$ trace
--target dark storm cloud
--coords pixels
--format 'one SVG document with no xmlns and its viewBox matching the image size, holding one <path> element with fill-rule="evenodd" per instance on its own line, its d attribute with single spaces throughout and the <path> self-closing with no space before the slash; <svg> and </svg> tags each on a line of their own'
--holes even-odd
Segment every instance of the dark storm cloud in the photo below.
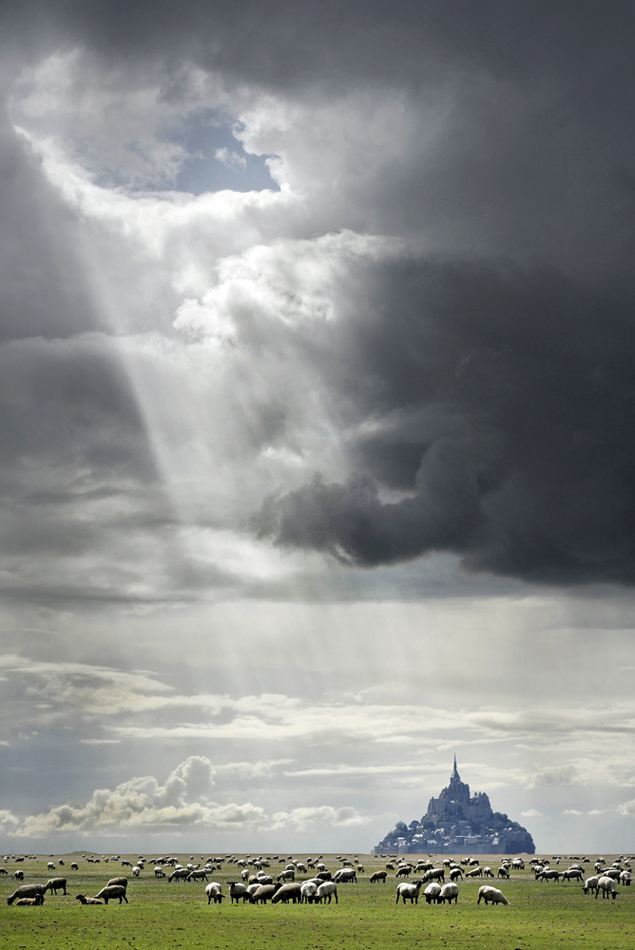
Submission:
<svg viewBox="0 0 635 950">
<path fill-rule="evenodd" d="M 320 354 L 328 383 L 340 397 L 351 432 L 349 456 L 354 475 L 347 483 L 331 483 L 318 476 L 307 486 L 269 500 L 258 520 L 259 530 L 284 545 L 316 548 L 361 565 L 389 563 L 443 548 L 461 552 L 467 566 L 539 580 L 568 582 L 602 580 L 631 583 L 635 578 L 635 333 L 633 326 L 635 287 L 631 281 L 576 281 L 551 267 L 453 263 L 386 267 L 370 276 L 356 314 L 329 329 Z M 406 494 L 395 501 L 385 494 L 396 490 Z"/>
</svg>

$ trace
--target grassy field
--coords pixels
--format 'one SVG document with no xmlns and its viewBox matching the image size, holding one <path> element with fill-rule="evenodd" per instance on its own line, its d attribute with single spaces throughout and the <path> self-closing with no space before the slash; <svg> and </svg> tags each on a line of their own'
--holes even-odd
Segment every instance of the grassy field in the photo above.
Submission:
<svg viewBox="0 0 635 950">
<path fill-rule="evenodd" d="M 477 906 L 476 899 L 481 880 L 459 882 L 459 905 L 427 905 L 422 898 L 418 905 L 395 905 L 396 881 L 392 871 L 386 884 L 369 884 L 370 873 L 385 867 L 385 858 L 359 856 L 365 870 L 358 883 L 339 886 L 339 905 L 231 905 L 228 898 L 221 905 L 207 904 L 203 883 L 173 883 L 154 877 L 151 859 L 139 879 L 117 861 L 90 865 L 81 854 L 63 855 L 65 866 L 47 871 L 49 856 L 27 859 L 22 863 L 4 862 L 8 875 L 0 877 L 0 946 L 5 950 L 178 950 L 200 947 L 210 950 L 381 950 L 454 948 L 464 950 L 635 950 L 635 887 L 620 887 L 617 901 L 585 896 L 580 884 L 535 882 L 530 868 L 512 874 L 510 881 L 492 882 L 503 890 L 511 906 Z M 48 896 L 43 907 L 7 907 L 6 899 L 16 887 L 12 873 L 18 868 L 25 870 L 25 883 L 45 883 L 51 875 L 68 878 L 68 895 Z M 75 894 L 95 895 L 111 876 L 129 876 L 128 905 L 116 903 L 101 907 L 79 906 Z M 241 879 L 235 865 L 225 863 L 213 876 L 227 893 L 227 881 Z M 342 865 L 334 856 L 324 856 L 323 861 L 332 872 Z M 481 864 L 497 868 L 501 858 L 481 856 Z M 285 865 L 273 861 L 269 871 L 275 877 Z M 70 861 L 77 860 L 79 871 L 70 870 Z M 185 865 L 190 855 L 175 855 Z M 593 873 L 591 862 L 586 864 L 588 874 Z"/>
</svg>

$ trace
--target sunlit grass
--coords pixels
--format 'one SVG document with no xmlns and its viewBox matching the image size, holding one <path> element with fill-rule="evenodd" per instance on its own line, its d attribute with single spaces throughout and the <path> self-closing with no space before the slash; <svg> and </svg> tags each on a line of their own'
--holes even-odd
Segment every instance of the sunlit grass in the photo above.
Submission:
<svg viewBox="0 0 635 950">
<path fill-rule="evenodd" d="M 511 881 L 497 882 L 510 901 L 510 907 L 476 905 L 476 899 L 481 880 L 459 882 L 459 902 L 457 906 L 415 905 L 395 905 L 396 882 L 392 871 L 386 884 L 369 884 L 370 873 L 385 866 L 385 858 L 362 856 L 365 872 L 359 876 L 359 883 L 339 886 L 339 905 L 231 905 L 228 898 L 220 905 L 208 905 L 203 884 L 178 884 L 155 878 L 151 862 L 138 880 L 117 862 L 92 866 L 79 856 L 80 871 L 70 871 L 71 856 L 64 856 L 65 867 L 47 871 L 46 858 L 5 865 L 10 874 L 1 878 L 0 930 L 1 946 L 10 950 L 109 950 L 115 948 L 146 950 L 179 950 L 185 948 L 264 950 L 379 950 L 385 948 L 459 948 L 463 950 L 553 950 L 558 947 L 579 950 L 635 950 L 635 889 L 621 887 L 617 901 L 585 896 L 579 884 L 534 882 L 532 871 L 514 872 Z M 50 876 L 66 876 L 69 895 L 48 896 L 42 908 L 7 907 L 6 898 L 16 887 L 11 875 L 17 866 L 25 869 L 25 882 L 45 882 Z M 75 894 L 95 895 L 109 878 L 123 874 L 129 877 L 129 905 L 113 903 L 103 907 L 79 906 Z M 227 893 L 227 881 L 240 878 L 236 866 L 226 863 L 213 876 Z M 341 866 L 334 856 L 323 856 L 330 870 Z M 275 878 L 286 862 L 272 864 L 270 870 Z M 482 859 L 493 867 L 498 867 L 498 858 Z M 181 863 L 187 863 L 189 856 L 180 856 Z"/>
</svg>

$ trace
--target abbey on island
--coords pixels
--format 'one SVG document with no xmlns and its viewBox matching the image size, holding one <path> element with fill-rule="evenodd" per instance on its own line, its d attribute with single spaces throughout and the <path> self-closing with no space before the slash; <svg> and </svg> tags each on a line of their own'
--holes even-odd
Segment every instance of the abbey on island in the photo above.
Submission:
<svg viewBox="0 0 635 950">
<path fill-rule="evenodd" d="M 455 756 L 449 785 L 442 790 L 437 798 L 431 798 L 425 816 L 407 825 L 402 821 L 373 849 L 373 853 L 395 852 L 400 853 L 446 852 L 451 853 L 465 850 L 473 854 L 502 854 L 535 853 L 535 846 L 531 834 L 519 824 L 509 819 L 506 814 L 493 811 L 487 793 L 479 792 L 471 795 L 469 785 L 461 781 Z"/>
</svg>

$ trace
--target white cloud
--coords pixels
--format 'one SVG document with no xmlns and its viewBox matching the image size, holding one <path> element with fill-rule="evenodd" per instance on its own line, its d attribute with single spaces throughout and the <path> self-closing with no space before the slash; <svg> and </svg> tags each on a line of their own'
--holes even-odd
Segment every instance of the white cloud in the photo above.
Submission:
<svg viewBox="0 0 635 950">
<path fill-rule="evenodd" d="M 366 825 L 372 820 L 372 816 L 362 816 L 353 806 L 344 806 L 337 808 L 326 805 L 321 806 L 304 806 L 293 809 L 289 812 L 277 812 L 273 814 L 270 830 L 289 828 L 302 832 L 312 831 L 322 828 L 348 828 Z"/>
<path fill-rule="evenodd" d="M 521 817 L 526 818 L 540 818 L 545 817 L 541 811 L 532 808 L 521 812 Z"/>
</svg>

